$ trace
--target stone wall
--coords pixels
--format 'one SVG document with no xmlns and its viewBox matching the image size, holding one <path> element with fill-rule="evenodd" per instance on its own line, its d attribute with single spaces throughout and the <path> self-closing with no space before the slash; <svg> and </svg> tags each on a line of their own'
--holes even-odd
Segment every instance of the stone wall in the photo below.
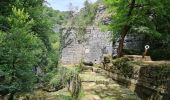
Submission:
<svg viewBox="0 0 170 100">
<path fill-rule="evenodd" d="M 111 36 L 111 32 L 101 32 L 99 28 L 95 27 L 88 27 L 87 30 L 90 31 L 90 32 L 86 34 L 88 36 L 88 40 L 85 45 L 85 54 L 84 59 L 85 63 L 87 60 L 87 62 L 91 61 L 98 64 L 102 62 L 103 55 L 106 54 L 111 55 L 112 53 L 112 47 Z"/>
<path fill-rule="evenodd" d="M 111 32 L 101 32 L 100 29 L 94 26 L 90 26 L 88 27 L 87 28 L 87 32 L 84 37 L 86 38 L 86 41 L 82 43 L 79 43 L 77 38 L 76 37 L 75 33 L 71 33 L 73 34 L 68 38 L 73 39 L 73 42 L 65 48 L 63 49 L 62 54 L 62 60 L 61 58 L 62 64 L 77 64 L 81 62 L 82 61 L 88 62 L 92 62 L 98 64 L 102 62 L 103 55 L 106 54 L 111 55 L 112 53 L 112 47 L 111 36 Z"/>
<path fill-rule="evenodd" d="M 106 8 L 104 5 L 100 4 L 99 4 L 94 22 L 92 26 L 87 27 L 86 32 L 84 37 L 86 41 L 82 43 L 79 43 L 77 38 L 76 36 L 76 32 L 72 30 L 72 34 L 68 37 L 69 40 L 70 38 L 73 42 L 65 48 L 63 49 L 62 54 L 62 58 L 61 60 L 62 64 L 77 64 L 81 62 L 83 60 L 86 62 L 92 62 L 98 64 L 102 62 L 103 55 L 112 55 L 112 53 L 117 53 L 116 48 L 117 50 L 118 44 L 118 40 L 114 45 L 112 42 L 112 34 L 110 31 L 102 32 L 98 26 L 97 28 L 97 23 L 101 23 L 105 25 L 107 25 L 111 23 L 111 18 L 109 14 L 107 14 Z M 138 50 L 144 49 L 143 42 L 143 36 L 138 34 L 128 34 L 125 38 L 124 47 L 125 49 L 129 49 Z"/>
<path fill-rule="evenodd" d="M 70 35 L 68 37 L 65 41 L 66 43 L 69 39 L 71 42 L 71 43 L 65 47 L 63 48 L 62 52 L 61 56 L 62 55 L 61 59 L 61 63 L 64 64 L 76 64 L 80 63 L 81 59 L 83 58 L 84 52 L 84 45 L 79 43 L 76 37 L 75 31 L 71 31 Z"/>
<path fill-rule="evenodd" d="M 106 7 L 104 5 L 100 4 L 97 9 L 96 14 L 96 18 L 95 16 L 94 23 L 92 25 L 87 27 L 86 32 L 84 36 L 84 37 L 86 41 L 82 43 L 78 43 L 78 39 L 77 39 L 74 31 L 69 38 L 70 39 L 74 39 L 74 43 L 73 41 L 70 45 L 63 49 L 62 54 L 62 60 L 61 58 L 62 64 L 77 64 L 81 62 L 82 60 L 86 62 L 92 62 L 98 64 L 102 62 L 103 54 L 112 55 L 112 42 L 111 40 L 112 36 L 111 32 L 107 31 L 106 32 L 102 32 L 99 27 L 97 27 L 96 23 L 99 22 L 99 23 L 103 23 L 104 15 Z M 106 23 L 110 21 L 105 21 Z"/>
<path fill-rule="evenodd" d="M 135 92 L 136 92 L 139 97 L 143 100 L 169 100 L 170 96 L 170 62 L 143 62 L 141 65 L 141 63 L 126 61 L 126 59 L 122 58 L 124 59 L 117 59 L 120 61 L 113 61 L 113 64 L 109 64 L 105 63 L 104 65 L 105 66 L 101 68 L 106 70 L 104 74 L 108 75 L 108 76 L 124 85 L 128 87 Z M 118 63 L 120 64 L 115 64 Z M 121 65 L 119 66 L 116 65 Z"/>
<path fill-rule="evenodd" d="M 138 81 L 136 85 L 135 92 L 142 98 L 146 98 L 146 99 L 148 98 L 156 100 L 169 100 L 170 96 L 170 65 L 161 64 L 159 65 L 148 64 L 146 65 L 142 65 L 139 71 Z"/>
</svg>

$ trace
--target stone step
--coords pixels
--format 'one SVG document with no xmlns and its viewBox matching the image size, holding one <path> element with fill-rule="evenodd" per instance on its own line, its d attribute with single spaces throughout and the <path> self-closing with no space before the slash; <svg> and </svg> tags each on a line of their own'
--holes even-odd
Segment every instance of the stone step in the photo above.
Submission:
<svg viewBox="0 0 170 100">
<path fill-rule="evenodd" d="M 96 81 L 103 81 L 101 80 L 106 81 L 112 81 L 111 78 L 108 78 L 104 76 L 94 72 L 85 72 L 82 74 L 80 74 L 81 79 L 83 80 Z"/>
<path fill-rule="evenodd" d="M 142 55 L 124 55 L 124 57 L 127 57 L 134 61 L 152 61 L 151 57 L 149 56 L 145 56 L 143 59 Z"/>
<path fill-rule="evenodd" d="M 83 80 L 80 82 L 85 83 L 90 83 L 103 84 L 107 85 L 112 84 L 116 83 L 112 81 L 107 81 L 103 80 L 99 81 L 91 81 Z"/>
<path fill-rule="evenodd" d="M 109 84 L 115 84 L 115 80 L 114 82 L 112 79 L 105 76 L 100 73 L 96 73 L 97 70 L 101 70 L 102 73 L 102 69 L 98 68 L 93 68 L 96 70 L 94 72 L 90 71 L 85 71 L 80 74 L 81 80 L 81 82 L 89 83 L 87 82 L 91 83 L 102 84 L 108 85 Z"/>
<path fill-rule="evenodd" d="M 106 71 L 102 69 L 97 67 L 93 67 L 93 70 L 87 70 L 83 71 L 80 75 L 82 82 L 82 88 L 84 92 L 84 97 L 82 97 L 82 100 L 140 100 L 134 93 L 125 87 L 122 86 L 118 84 L 113 80 L 106 75 L 111 74 Z"/>
</svg>

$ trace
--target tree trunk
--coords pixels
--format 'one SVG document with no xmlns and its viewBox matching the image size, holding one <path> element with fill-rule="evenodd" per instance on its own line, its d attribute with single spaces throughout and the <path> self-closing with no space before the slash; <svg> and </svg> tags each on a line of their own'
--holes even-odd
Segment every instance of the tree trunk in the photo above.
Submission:
<svg viewBox="0 0 170 100">
<path fill-rule="evenodd" d="M 126 25 L 123 30 L 123 31 L 121 35 L 121 39 L 119 41 L 119 45 L 117 51 L 117 56 L 118 58 L 123 56 L 123 53 L 124 41 L 126 35 L 130 29 L 131 27 Z"/>
<path fill-rule="evenodd" d="M 119 41 L 119 45 L 117 49 L 117 56 L 118 58 L 123 56 L 123 52 L 121 51 L 123 51 L 124 43 L 124 39 L 125 37 L 128 33 L 131 27 L 132 26 L 128 25 L 128 20 L 126 25 L 125 23 L 125 25 L 122 30 L 120 34 L 121 34 L 121 37 Z M 131 0 L 130 6 L 129 7 L 129 11 L 127 15 L 127 19 L 129 19 L 131 17 L 133 9 L 134 9 L 135 5 L 135 0 Z"/>
</svg>

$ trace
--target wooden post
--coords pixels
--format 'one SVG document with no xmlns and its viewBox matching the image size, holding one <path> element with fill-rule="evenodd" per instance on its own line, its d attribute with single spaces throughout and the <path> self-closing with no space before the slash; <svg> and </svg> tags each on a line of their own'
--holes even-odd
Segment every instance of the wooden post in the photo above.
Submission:
<svg viewBox="0 0 170 100">
<path fill-rule="evenodd" d="M 142 58 L 146 58 L 145 57 L 149 48 L 149 45 L 146 45 L 145 48 L 145 50 L 142 56 Z"/>
</svg>

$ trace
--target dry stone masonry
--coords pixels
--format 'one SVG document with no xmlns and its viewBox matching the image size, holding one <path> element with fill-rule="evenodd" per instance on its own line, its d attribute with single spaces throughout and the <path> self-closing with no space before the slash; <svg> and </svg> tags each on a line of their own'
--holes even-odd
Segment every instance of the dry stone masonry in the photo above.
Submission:
<svg viewBox="0 0 170 100">
<path fill-rule="evenodd" d="M 110 15 L 106 13 L 106 7 L 103 5 L 99 5 L 97 9 L 97 11 L 95 19 L 93 25 L 94 23 L 94 25 L 87 27 L 85 36 L 84 37 L 86 41 L 82 43 L 79 43 L 79 41 L 76 36 L 76 32 L 74 31 L 70 31 L 72 32 L 68 38 L 68 40 L 71 39 L 72 41 L 73 42 L 62 50 L 62 56 L 61 60 L 62 64 L 77 64 L 81 62 L 82 61 L 88 62 L 92 62 L 97 64 L 101 63 L 104 55 L 112 55 L 112 53 L 116 53 L 116 50 L 118 46 L 118 41 L 114 44 L 113 44 L 111 40 L 112 38 L 112 33 L 109 31 L 102 32 L 96 23 L 102 23 L 105 25 L 107 25 L 111 23 L 111 17 L 108 16 Z M 127 49 L 132 49 L 139 50 L 143 49 L 143 41 L 144 37 L 138 34 L 128 34 L 125 38 L 124 44 L 124 48 Z M 118 40 L 120 39 L 116 39 Z"/>
<path fill-rule="evenodd" d="M 82 43 L 79 43 L 77 38 L 76 37 L 75 33 L 72 33 L 69 38 L 73 39 L 73 42 L 65 48 L 63 49 L 62 54 L 62 60 L 61 58 L 62 64 L 77 64 L 81 62 L 82 61 L 88 62 L 92 62 L 97 64 L 101 63 L 104 54 L 112 55 L 112 47 L 111 36 L 111 32 L 101 32 L 100 29 L 94 26 L 90 26 L 88 27 L 87 28 L 87 32 L 84 37 L 86 38 L 86 41 Z"/>
</svg>

